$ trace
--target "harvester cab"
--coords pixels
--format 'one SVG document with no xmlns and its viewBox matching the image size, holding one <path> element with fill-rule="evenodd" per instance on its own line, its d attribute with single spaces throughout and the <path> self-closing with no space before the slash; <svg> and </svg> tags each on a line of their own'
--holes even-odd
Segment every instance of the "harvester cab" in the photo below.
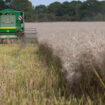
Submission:
<svg viewBox="0 0 105 105">
<path fill-rule="evenodd" d="M 28 28 L 24 29 L 24 12 L 20 11 L 18 11 L 11 9 L 3 9 L 5 10 L 1 10 L 0 13 L 0 39 L 4 39 L 2 40 L 7 39 L 23 39 L 27 38 L 26 39 L 35 37 L 36 31 L 36 29 L 34 28 Z"/>
<path fill-rule="evenodd" d="M 24 37 L 24 13 L 20 11 L 16 11 L 12 9 L 3 9 L 5 10 L 1 10 L 0 13 L 0 39 L 16 39 L 22 37 Z"/>
</svg>

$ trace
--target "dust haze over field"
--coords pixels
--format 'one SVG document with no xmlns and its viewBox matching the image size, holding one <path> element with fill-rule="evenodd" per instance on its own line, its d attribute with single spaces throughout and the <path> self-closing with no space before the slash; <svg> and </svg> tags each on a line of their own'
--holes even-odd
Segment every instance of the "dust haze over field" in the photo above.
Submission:
<svg viewBox="0 0 105 105">
<path fill-rule="evenodd" d="M 79 84 L 84 75 L 87 71 L 92 72 L 94 72 L 92 69 L 96 69 L 98 71 L 95 71 L 97 74 L 98 72 L 101 78 L 101 83 L 103 79 L 104 82 L 105 80 L 105 64 L 104 66 L 105 58 L 105 22 L 80 22 L 59 22 L 53 23 L 53 22 L 51 23 L 26 23 L 26 27 L 36 27 L 38 33 L 37 35 L 37 39 L 40 46 L 46 47 L 52 49 L 52 55 L 57 57 L 60 58 L 63 70 L 62 68 L 62 72 L 63 71 L 65 75 L 65 79 L 67 80 L 70 85 L 70 87 L 72 87 L 76 88 L 74 86 Z"/>
</svg>

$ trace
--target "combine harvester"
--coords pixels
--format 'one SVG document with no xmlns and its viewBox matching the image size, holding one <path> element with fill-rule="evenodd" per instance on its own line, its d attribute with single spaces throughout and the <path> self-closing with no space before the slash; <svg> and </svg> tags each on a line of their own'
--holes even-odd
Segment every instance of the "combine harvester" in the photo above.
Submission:
<svg viewBox="0 0 105 105">
<path fill-rule="evenodd" d="M 31 29 L 32 28 L 25 30 L 24 27 L 24 12 L 20 11 L 16 11 L 12 9 L 3 9 L 5 10 L 1 10 L 0 13 L 0 43 L 8 43 L 8 41 L 11 43 L 21 41 L 21 42 L 25 42 L 26 40 L 27 39 L 34 35 L 34 37 L 36 33 L 36 29 L 35 28 Z"/>
</svg>

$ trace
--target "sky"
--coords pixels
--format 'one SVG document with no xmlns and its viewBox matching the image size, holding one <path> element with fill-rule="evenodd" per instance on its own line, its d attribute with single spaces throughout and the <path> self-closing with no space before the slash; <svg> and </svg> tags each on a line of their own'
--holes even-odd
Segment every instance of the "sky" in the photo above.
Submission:
<svg viewBox="0 0 105 105">
<path fill-rule="evenodd" d="M 47 5 L 48 5 L 53 2 L 57 1 L 61 2 L 68 1 L 72 1 L 70 0 L 28 0 L 31 1 L 34 6 L 42 4 Z"/>
</svg>

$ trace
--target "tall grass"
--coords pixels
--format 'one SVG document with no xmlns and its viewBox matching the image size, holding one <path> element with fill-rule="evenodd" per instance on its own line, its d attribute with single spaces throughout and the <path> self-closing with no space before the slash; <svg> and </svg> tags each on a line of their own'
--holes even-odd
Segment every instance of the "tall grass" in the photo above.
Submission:
<svg viewBox="0 0 105 105">
<path fill-rule="evenodd" d="M 37 45 L 29 44 L 31 45 L 27 45 L 27 47 L 23 49 L 19 48 L 22 46 L 18 45 L 0 45 L 0 105 L 103 105 L 105 104 L 104 99 L 105 101 L 105 93 L 103 92 L 102 96 L 97 90 L 97 94 L 95 91 L 93 91 L 91 86 L 88 87 L 86 87 L 90 89 L 91 96 L 88 95 L 83 92 L 81 96 L 82 97 L 77 98 L 74 94 L 70 94 L 70 93 L 66 95 L 68 88 L 64 85 L 64 81 L 62 78 L 62 74 L 59 72 L 57 72 L 58 68 L 54 67 L 55 66 L 50 63 L 50 65 L 48 66 L 43 59 L 39 53 L 39 49 Z M 52 59 L 49 60 L 52 61 Z"/>
</svg>

